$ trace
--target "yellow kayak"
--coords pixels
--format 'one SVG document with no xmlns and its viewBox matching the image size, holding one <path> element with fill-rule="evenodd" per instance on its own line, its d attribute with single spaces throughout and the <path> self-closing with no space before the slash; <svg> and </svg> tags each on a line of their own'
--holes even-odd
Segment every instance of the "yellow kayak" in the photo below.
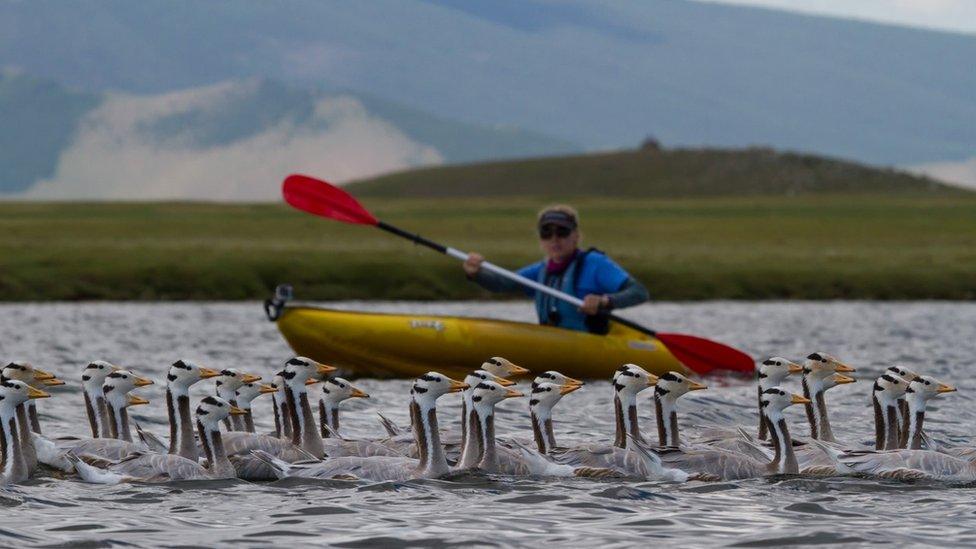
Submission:
<svg viewBox="0 0 976 549">
<path fill-rule="evenodd" d="M 554 327 L 495 319 L 344 311 L 295 304 L 284 306 L 276 320 L 278 328 L 296 353 L 340 368 L 355 375 L 382 377 L 415 377 L 432 370 L 460 378 L 493 356 L 502 356 L 534 373 L 557 370 L 571 377 L 608 379 L 620 365 L 632 362 L 657 375 L 669 371 L 688 372 L 685 368 L 657 339 L 627 327 L 612 322 L 610 334 L 602 336 Z"/>
</svg>

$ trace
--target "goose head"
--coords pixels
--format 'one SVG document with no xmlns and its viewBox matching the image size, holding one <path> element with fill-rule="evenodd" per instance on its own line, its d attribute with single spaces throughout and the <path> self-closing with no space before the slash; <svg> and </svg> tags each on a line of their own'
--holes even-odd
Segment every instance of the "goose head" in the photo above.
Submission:
<svg viewBox="0 0 976 549">
<path fill-rule="evenodd" d="M 275 393 L 277 389 L 267 384 L 261 384 L 254 382 L 249 382 L 241 385 L 235 392 L 235 397 L 238 407 L 245 409 L 249 409 L 253 400 L 262 394 Z"/>
<path fill-rule="evenodd" d="M 901 378 L 910 383 L 923 377 L 912 371 L 902 367 L 896 366 L 891 366 L 886 369 L 885 373 L 893 374 Z"/>
<path fill-rule="evenodd" d="M 102 390 L 105 396 L 116 408 L 120 408 L 137 405 L 148 404 L 149 401 L 134 395 L 129 395 L 129 392 L 136 388 L 154 384 L 154 382 L 147 378 L 140 377 L 127 370 L 117 370 L 108 374 L 102 387 Z"/>
<path fill-rule="evenodd" d="M 285 367 L 281 374 L 286 385 L 293 387 L 308 384 L 307 382 L 311 380 L 314 382 L 336 371 L 337 368 L 323 364 L 305 357 L 296 356 L 286 362 Z"/>
<path fill-rule="evenodd" d="M 511 386 L 515 384 L 514 381 L 498 376 L 487 371 L 478 369 L 470 373 L 464 378 L 463 382 L 469 385 L 469 387 L 466 392 L 470 393 L 473 389 L 478 384 L 484 381 L 493 381 L 504 386 Z"/>
<path fill-rule="evenodd" d="M 803 367 L 804 378 L 810 381 L 821 382 L 835 373 L 848 373 L 856 371 L 854 368 L 842 362 L 836 358 L 826 353 L 820 352 L 816 352 L 809 355 Z"/>
<path fill-rule="evenodd" d="M 617 394 L 622 397 L 627 396 L 634 397 L 640 392 L 648 388 L 656 385 L 658 381 L 658 377 L 648 372 L 639 366 L 632 364 L 625 364 L 616 371 L 614 377 L 614 388 Z"/>
<path fill-rule="evenodd" d="M 535 388 L 538 384 L 545 383 L 551 383 L 560 386 L 574 385 L 581 386 L 585 385 L 583 381 L 571 378 L 557 371 L 551 370 L 538 375 L 533 381 L 532 387 Z"/>
<path fill-rule="evenodd" d="M 168 388 L 177 390 L 181 392 L 185 392 L 194 384 L 202 380 L 218 376 L 221 373 L 212 369 L 201 367 L 189 360 L 185 359 L 180 359 L 173 363 L 169 369 L 167 376 L 167 384 Z"/>
<path fill-rule="evenodd" d="M 531 397 L 529 402 L 530 410 L 548 412 L 561 400 L 563 396 L 579 389 L 582 385 L 573 383 L 559 384 L 547 381 L 533 383 L 531 391 Z"/>
<path fill-rule="evenodd" d="M 242 415 L 247 412 L 238 407 L 230 405 L 226 400 L 216 396 L 208 396 L 202 399 L 196 410 L 196 415 L 201 424 L 209 430 L 216 431 L 221 421 L 232 415 Z"/>
<path fill-rule="evenodd" d="M 655 394 L 658 398 L 675 400 L 690 391 L 703 390 L 707 388 L 707 386 L 692 380 L 677 372 L 672 371 L 665 374 L 658 379 L 655 389 Z"/>
<path fill-rule="evenodd" d="M 22 381 L 7 378 L 0 382 L 0 407 L 7 413 L 11 413 L 14 408 L 27 400 L 50 397 L 50 394 L 35 388 Z"/>
<path fill-rule="evenodd" d="M 757 374 L 760 385 L 769 386 L 776 386 L 783 382 L 789 375 L 803 372 L 803 366 L 783 357 L 770 357 L 757 366 Z"/>
<path fill-rule="evenodd" d="M 0 377 L 21 381 L 28 384 L 58 385 L 62 385 L 65 383 L 52 374 L 43 370 L 34 367 L 30 362 L 22 361 L 14 361 L 7 364 L 0 372 Z"/>
<path fill-rule="evenodd" d="M 519 366 L 504 358 L 496 356 L 488 359 L 482 364 L 480 369 L 488 372 L 495 376 L 503 378 L 514 376 L 519 376 L 528 374 L 529 370 L 523 367 Z"/>
<path fill-rule="evenodd" d="M 224 394 L 232 394 L 246 383 L 253 383 L 259 381 L 262 377 L 245 373 L 233 368 L 228 368 L 220 371 L 218 376 L 215 377 L 215 385 L 218 391 Z"/>
<path fill-rule="evenodd" d="M 97 395 L 101 390 L 104 383 L 109 374 L 120 369 L 119 367 L 104 360 L 96 360 L 87 364 L 82 373 L 81 377 L 84 389 L 89 393 Z"/>
<path fill-rule="evenodd" d="M 437 399 L 445 394 L 463 391 L 470 386 L 466 383 L 457 381 L 437 372 L 428 372 L 415 380 L 410 391 L 411 397 L 417 404 L 432 408 Z"/>
<path fill-rule="evenodd" d="M 472 394 L 472 401 L 475 407 L 482 410 L 491 410 L 499 402 L 508 398 L 521 397 L 525 395 L 519 391 L 510 387 L 505 387 L 493 381 L 483 381 L 476 386 Z"/>
<path fill-rule="evenodd" d="M 900 398 L 905 395 L 909 385 L 904 379 L 896 375 L 885 373 L 876 380 L 873 389 L 873 395 L 881 404 L 893 405 Z"/>
<path fill-rule="evenodd" d="M 343 378 L 336 377 L 328 379 L 323 383 L 322 390 L 322 399 L 327 403 L 333 406 L 337 406 L 340 402 L 352 398 L 369 398 L 369 394 L 354 386 Z"/>
<path fill-rule="evenodd" d="M 955 392 L 957 388 L 941 382 L 929 376 L 916 376 L 914 380 L 910 382 L 906 390 L 906 396 L 910 401 L 915 399 L 916 403 L 924 404 L 930 399 L 944 393 Z"/>
<path fill-rule="evenodd" d="M 760 404 L 771 421 L 775 422 L 778 418 L 782 418 L 782 412 L 787 408 L 795 404 L 809 404 L 810 400 L 800 395 L 792 393 L 780 387 L 773 387 L 762 391 Z"/>
</svg>

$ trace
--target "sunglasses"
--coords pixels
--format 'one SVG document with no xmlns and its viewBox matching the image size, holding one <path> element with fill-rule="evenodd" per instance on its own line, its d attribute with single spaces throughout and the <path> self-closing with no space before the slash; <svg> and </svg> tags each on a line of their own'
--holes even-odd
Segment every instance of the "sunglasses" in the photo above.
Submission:
<svg viewBox="0 0 976 549">
<path fill-rule="evenodd" d="M 551 239 L 554 236 L 561 238 L 567 238 L 573 231 L 567 227 L 551 225 L 547 225 L 539 228 L 539 235 L 540 239 L 545 240 Z"/>
</svg>

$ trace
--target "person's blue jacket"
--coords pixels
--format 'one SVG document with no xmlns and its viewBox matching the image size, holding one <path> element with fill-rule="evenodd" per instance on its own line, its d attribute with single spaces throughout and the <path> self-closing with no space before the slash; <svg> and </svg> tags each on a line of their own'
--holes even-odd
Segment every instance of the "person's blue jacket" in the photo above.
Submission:
<svg viewBox="0 0 976 549">
<path fill-rule="evenodd" d="M 612 308 L 628 307 L 648 300 L 647 289 L 621 267 L 600 251 L 592 249 L 585 252 L 579 252 L 569 265 L 558 274 L 547 273 L 545 259 L 519 269 L 518 274 L 582 299 L 588 294 L 609 295 Z M 497 292 L 523 290 L 527 296 L 534 297 L 538 319 L 540 323 L 576 330 L 597 333 L 607 333 L 607 318 L 605 314 L 589 316 L 579 311 L 577 307 L 551 296 L 520 285 L 503 277 L 482 270 L 473 278 L 477 283 L 488 290 Z"/>
</svg>

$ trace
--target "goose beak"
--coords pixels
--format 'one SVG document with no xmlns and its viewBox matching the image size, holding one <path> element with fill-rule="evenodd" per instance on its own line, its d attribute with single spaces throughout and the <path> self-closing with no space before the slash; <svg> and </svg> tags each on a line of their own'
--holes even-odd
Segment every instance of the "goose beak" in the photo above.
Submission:
<svg viewBox="0 0 976 549">
<path fill-rule="evenodd" d="M 837 384 L 843 384 L 852 383 L 856 382 L 856 379 L 838 373 L 834 373 L 832 377 L 833 377 L 833 381 Z"/>
<path fill-rule="evenodd" d="M 119 366 L 115 365 L 110 365 L 110 367 L 113 372 L 122 370 L 123 368 Z"/>
<path fill-rule="evenodd" d="M 581 388 L 583 384 L 578 384 L 570 383 L 568 382 L 560 387 L 560 394 L 563 395 L 573 392 Z"/>
<path fill-rule="evenodd" d="M 811 403 L 811 400 L 800 395 L 796 394 L 792 394 L 791 404 L 806 404 Z"/>
<path fill-rule="evenodd" d="M 369 395 L 360 389 L 353 386 L 351 396 L 353 398 L 369 398 Z"/>
<path fill-rule="evenodd" d="M 220 372 L 209 368 L 204 368 L 202 367 L 199 369 L 200 379 L 206 379 L 216 377 L 220 375 Z"/>
<path fill-rule="evenodd" d="M 940 384 L 937 390 L 937 393 L 943 393 L 954 392 L 958 390 L 954 387 L 946 384 Z"/>
<path fill-rule="evenodd" d="M 312 385 L 320 382 L 321 380 L 313 378 L 310 378 L 305 381 L 305 385 Z"/>
<path fill-rule="evenodd" d="M 506 398 L 523 397 L 524 395 L 523 393 L 515 389 L 510 388 L 506 390 L 505 397 Z"/>
<path fill-rule="evenodd" d="M 856 369 L 842 362 L 838 361 L 833 361 L 832 363 L 835 372 L 844 373 L 856 372 Z"/>
<path fill-rule="evenodd" d="M 470 388 L 470 385 L 466 383 L 451 379 L 449 379 L 450 384 L 449 393 L 459 392 Z"/>
<path fill-rule="evenodd" d="M 690 391 L 701 390 L 707 389 L 707 386 L 701 383 L 696 382 L 694 381 L 690 381 L 689 385 L 689 389 Z"/>
<path fill-rule="evenodd" d="M 243 383 L 253 383 L 258 381 L 261 380 L 261 376 L 257 376 L 252 374 L 244 374 L 243 380 L 242 378 Z"/>
<path fill-rule="evenodd" d="M 127 395 L 127 402 L 128 406 L 133 406 L 150 404 L 148 400 L 134 395 Z"/>
<path fill-rule="evenodd" d="M 493 381 L 504 387 L 512 386 L 516 384 L 516 382 L 508 379 L 495 376 L 493 379 Z"/>
<path fill-rule="evenodd" d="M 327 375 L 337 371 L 337 368 L 335 367 L 319 363 L 316 363 L 316 373 L 321 376 Z"/>
<path fill-rule="evenodd" d="M 33 370 L 33 380 L 38 381 L 42 381 L 56 379 L 54 375 L 48 372 L 35 368 Z"/>
<path fill-rule="evenodd" d="M 261 384 L 259 390 L 259 394 L 264 394 L 273 393 L 277 392 L 277 390 L 274 386 L 266 384 Z"/>
<path fill-rule="evenodd" d="M 149 385 L 153 385 L 154 383 L 151 379 L 139 377 L 137 377 L 134 383 L 135 387 L 141 387 Z"/>
<path fill-rule="evenodd" d="M 659 380 L 658 376 L 649 373 L 647 379 L 647 387 L 656 386 Z"/>
<path fill-rule="evenodd" d="M 65 385 L 65 381 L 55 378 L 51 379 L 47 379 L 42 381 L 43 385 L 48 386 L 58 386 Z"/>
<path fill-rule="evenodd" d="M 582 380 L 572 379 L 574 378 L 565 377 L 565 381 L 564 384 L 568 385 L 570 384 L 579 386 L 583 386 L 585 384 Z"/>
<path fill-rule="evenodd" d="M 788 373 L 791 374 L 798 374 L 803 372 L 803 366 L 800 365 L 792 362 L 790 362 L 788 366 Z"/>
<path fill-rule="evenodd" d="M 530 373 L 529 369 L 522 367 L 513 363 L 509 363 L 508 368 L 509 375 L 514 376 L 525 375 Z"/>
<path fill-rule="evenodd" d="M 241 415 L 245 415 L 247 412 L 243 409 L 236 406 L 231 406 L 230 408 L 229 415 L 235 415 L 233 416 Z"/>
<path fill-rule="evenodd" d="M 41 390 L 37 389 L 32 386 L 28 386 L 28 399 L 48 398 L 52 395 Z"/>
</svg>

